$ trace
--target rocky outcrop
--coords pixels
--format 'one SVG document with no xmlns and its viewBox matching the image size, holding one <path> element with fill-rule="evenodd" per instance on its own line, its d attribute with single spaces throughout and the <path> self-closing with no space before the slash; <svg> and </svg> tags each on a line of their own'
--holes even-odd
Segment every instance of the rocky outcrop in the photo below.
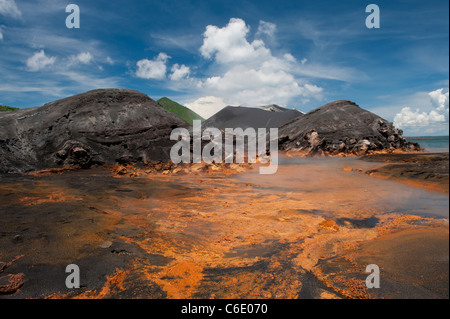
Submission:
<svg viewBox="0 0 450 319">
<path fill-rule="evenodd" d="M 366 171 L 366 175 L 377 176 L 386 179 L 391 179 L 401 181 L 411 185 L 417 186 L 449 194 L 449 152 L 444 153 L 428 153 L 406 154 L 378 154 L 360 157 L 363 160 L 373 162 L 385 162 L 388 164 Z"/>
<path fill-rule="evenodd" d="M 392 123 L 372 113 L 361 108 L 352 101 L 340 100 L 327 104 L 291 121 L 279 128 L 279 149 L 284 150 L 295 150 L 307 155 L 311 155 L 364 154 L 374 151 L 386 151 L 401 150 L 406 151 L 419 150 L 420 146 L 416 143 L 407 142 L 402 136 L 403 132 L 394 127 Z"/>
<path fill-rule="evenodd" d="M 188 124 L 165 109 L 146 95 L 137 91 L 125 89 L 101 89 L 91 91 L 49 103 L 40 107 L 0 113 L 0 173 L 18 173 L 42 169 L 66 167 L 89 167 L 95 164 L 106 164 L 159 161 L 168 161 L 170 157 L 170 149 L 174 142 L 170 140 L 170 132 L 177 127 L 188 127 Z"/>
</svg>

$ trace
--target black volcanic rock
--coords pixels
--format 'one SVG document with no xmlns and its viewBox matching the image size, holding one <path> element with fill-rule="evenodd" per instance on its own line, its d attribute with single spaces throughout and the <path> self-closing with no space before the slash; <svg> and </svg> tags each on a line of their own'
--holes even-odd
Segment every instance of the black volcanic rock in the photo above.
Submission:
<svg viewBox="0 0 450 319">
<path fill-rule="evenodd" d="M 113 164 L 117 162 L 158 161 L 165 161 L 169 159 L 170 149 L 174 142 L 169 139 L 173 127 L 189 127 L 185 122 L 165 109 L 146 95 L 137 91 L 125 89 L 99 89 L 52 102 L 40 107 L 0 113 L 0 172 L 24 172 L 32 170 L 75 166 L 88 167 L 94 164 Z"/>
<path fill-rule="evenodd" d="M 323 153 L 332 154 L 346 153 L 353 154 L 362 154 L 372 151 L 400 149 L 406 151 L 420 148 L 418 144 L 407 142 L 402 136 L 402 131 L 394 127 L 392 123 L 368 111 L 361 108 L 353 102 L 344 100 L 329 103 L 310 112 L 305 115 L 285 124 L 279 128 L 279 148 L 282 150 L 296 150 L 304 152 L 308 154 L 319 154 Z"/>
<path fill-rule="evenodd" d="M 240 128 L 245 129 L 250 127 L 255 129 L 260 128 L 276 128 L 298 117 L 304 115 L 296 110 L 284 110 L 279 107 L 275 111 L 271 111 L 257 108 L 245 107 L 238 107 L 228 106 L 223 109 L 202 123 L 202 127 L 214 127 L 222 130 L 226 128 Z"/>
</svg>

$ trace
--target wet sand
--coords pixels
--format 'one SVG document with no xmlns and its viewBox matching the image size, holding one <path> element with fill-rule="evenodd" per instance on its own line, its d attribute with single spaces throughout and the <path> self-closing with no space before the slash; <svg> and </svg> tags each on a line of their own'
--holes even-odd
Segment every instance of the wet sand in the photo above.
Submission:
<svg viewBox="0 0 450 319">
<path fill-rule="evenodd" d="M 0 298 L 367 298 L 448 298 L 448 194 L 370 176 L 366 172 L 382 166 L 381 162 L 362 161 L 354 158 L 316 159 L 282 158 L 277 174 L 263 176 L 255 169 L 237 174 L 208 173 L 177 175 L 138 174 L 129 175 L 101 168 L 52 174 L 0 177 Z M 81 269 L 81 288 L 72 290 L 65 288 L 65 266 L 76 263 Z M 381 270 L 381 289 L 365 288 L 365 265 L 378 264 Z"/>
</svg>

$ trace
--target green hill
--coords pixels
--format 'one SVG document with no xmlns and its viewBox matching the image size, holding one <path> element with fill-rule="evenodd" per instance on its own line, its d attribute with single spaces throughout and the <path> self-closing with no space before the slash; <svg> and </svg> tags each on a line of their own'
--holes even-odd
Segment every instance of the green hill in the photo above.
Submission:
<svg viewBox="0 0 450 319">
<path fill-rule="evenodd" d="M 18 108 L 6 106 L 0 105 L 0 111 L 11 111 L 18 110 Z"/>
<path fill-rule="evenodd" d="M 193 124 L 193 120 L 199 120 L 203 121 L 204 119 L 199 115 L 188 108 L 174 101 L 173 101 L 166 97 L 163 97 L 157 101 L 159 104 L 163 106 L 163 108 L 167 110 L 181 118 L 191 125 Z"/>
</svg>

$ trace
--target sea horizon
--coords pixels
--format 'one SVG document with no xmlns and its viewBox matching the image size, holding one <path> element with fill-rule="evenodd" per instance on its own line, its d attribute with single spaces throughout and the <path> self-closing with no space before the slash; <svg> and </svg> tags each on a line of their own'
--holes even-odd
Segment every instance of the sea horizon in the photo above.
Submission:
<svg viewBox="0 0 450 319">
<path fill-rule="evenodd" d="M 449 136 L 417 136 L 413 137 L 412 136 L 408 137 L 405 137 L 406 140 L 410 142 L 414 142 L 419 143 L 419 145 L 425 149 L 425 151 L 434 152 L 449 152 Z"/>
</svg>

